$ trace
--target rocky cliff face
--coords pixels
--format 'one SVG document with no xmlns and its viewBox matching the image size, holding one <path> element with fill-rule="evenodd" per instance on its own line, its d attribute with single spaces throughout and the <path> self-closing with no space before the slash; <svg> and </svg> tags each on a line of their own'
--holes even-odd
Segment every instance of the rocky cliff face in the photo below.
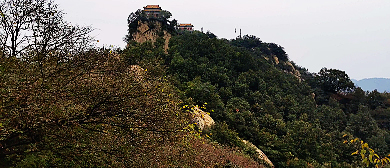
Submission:
<svg viewBox="0 0 390 168">
<path fill-rule="evenodd" d="M 210 117 L 210 115 L 202 110 L 196 106 L 192 110 L 192 123 L 195 123 L 200 130 L 202 130 L 210 128 L 215 124 L 214 120 Z M 245 143 L 244 144 L 252 148 L 254 148 L 257 154 L 259 159 L 264 161 L 270 167 L 274 167 L 273 163 L 269 160 L 267 156 L 258 148 L 250 142 L 245 140 L 243 140 L 241 141 Z"/>
<path fill-rule="evenodd" d="M 299 79 L 299 81 L 303 80 L 300 73 L 294 66 L 290 61 L 280 61 L 277 56 L 273 56 L 272 58 L 271 56 L 271 59 L 267 57 L 264 57 L 265 59 L 275 65 L 280 65 L 282 66 L 284 70 L 283 71 L 292 75 Z"/>
<path fill-rule="evenodd" d="M 295 68 L 291 62 L 287 61 L 285 63 L 284 61 L 285 66 L 289 67 L 289 70 L 287 70 L 286 69 L 287 73 L 289 73 L 293 75 L 299 79 L 300 82 L 302 80 L 300 72 L 297 70 Z"/>
<path fill-rule="evenodd" d="M 171 39 L 172 35 L 165 30 L 163 30 L 162 25 L 160 22 L 156 21 L 147 21 L 149 22 L 143 21 L 139 21 L 138 24 L 137 32 L 134 34 L 133 35 L 133 40 L 139 43 L 143 43 L 147 41 L 151 41 L 153 43 L 157 41 L 157 39 L 161 37 L 165 39 L 164 49 L 166 53 L 168 49 L 169 40 Z"/>
<path fill-rule="evenodd" d="M 245 140 L 242 140 L 245 144 L 255 149 L 258 155 L 258 158 L 261 160 L 266 161 L 264 162 L 268 164 L 268 166 L 273 167 L 274 167 L 273 163 L 269 160 L 267 156 L 258 148 L 250 142 Z"/>
</svg>

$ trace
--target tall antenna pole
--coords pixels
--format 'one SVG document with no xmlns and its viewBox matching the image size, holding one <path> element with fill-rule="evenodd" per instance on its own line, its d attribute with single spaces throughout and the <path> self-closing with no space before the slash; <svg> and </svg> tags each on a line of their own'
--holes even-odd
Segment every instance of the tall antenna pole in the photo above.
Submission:
<svg viewBox="0 0 390 168">
<path fill-rule="evenodd" d="M 242 36 L 241 32 L 241 28 L 240 30 L 240 38 L 242 38 L 242 37 L 241 34 Z"/>
</svg>

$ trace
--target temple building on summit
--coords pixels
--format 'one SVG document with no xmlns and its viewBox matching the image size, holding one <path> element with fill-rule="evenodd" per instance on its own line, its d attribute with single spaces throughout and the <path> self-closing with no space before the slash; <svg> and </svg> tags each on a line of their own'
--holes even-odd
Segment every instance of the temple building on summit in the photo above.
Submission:
<svg viewBox="0 0 390 168">
<path fill-rule="evenodd" d="M 160 6 L 158 5 L 147 5 L 146 7 L 142 7 L 145 9 L 143 10 L 145 14 L 149 17 L 154 17 L 158 18 L 160 15 L 162 10 Z"/>
<path fill-rule="evenodd" d="M 162 12 L 163 12 L 161 7 L 158 5 L 148 5 L 144 7 L 143 12 L 148 18 L 157 18 L 161 17 Z M 194 30 L 193 28 L 194 26 L 190 23 L 184 23 L 186 24 L 181 24 L 177 25 L 177 28 L 180 30 L 192 31 Z"/>
<path fill-rule="evenodd" d="M 195 27 L 193 25 L 189 23 L 190 24 L 179 24 L 178 27 L 179 30 L 184 30 L 193 31 L 193 27 Z"/>
</svg>

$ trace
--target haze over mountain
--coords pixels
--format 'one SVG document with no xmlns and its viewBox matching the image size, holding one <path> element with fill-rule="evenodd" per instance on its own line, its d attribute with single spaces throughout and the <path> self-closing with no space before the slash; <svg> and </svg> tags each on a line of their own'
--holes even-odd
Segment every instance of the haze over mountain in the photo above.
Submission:
<svg viewBox="0 0 390 168">
<path fill-rule="evenodd" d="M 389 92 L 390 90 L 390 79 L 386 78 L 369 78 L 365 79 L 359 80 L 352 79 L 353 83 L 358 86 L 362 88 L 365 91 L 372 91 L 376 89 L 379 92 Z"/>
</svg>

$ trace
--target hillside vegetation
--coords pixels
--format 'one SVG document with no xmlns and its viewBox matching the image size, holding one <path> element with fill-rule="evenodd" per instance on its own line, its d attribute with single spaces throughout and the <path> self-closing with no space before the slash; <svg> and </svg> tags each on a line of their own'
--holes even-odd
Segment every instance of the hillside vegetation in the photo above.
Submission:
<svg viewBox="0 0 390 168">
<path fill-rule="evenodd" d="M 383 155 L 388 152 L 389 135 L 387 126 L 389 107 L 389 94 L 375 92 L 365 93 L 360 88 L 356 88 L 343 71 L 323 68 L 318 74 L 313 74 L 289 62 L 287 55 L 280 46 L 270 43 L 265 43 L 253 36 L 245 36 L 241 38 L 230 40 L 212 38 L 208 35 L 198 32 L 192 32 L 171 38 L 169 53 L 164 59 L 168 69 L 168 73 L 173 75 L 176 80 L 175 84 L 181 90 L 184 100 L 198 105 L 208 103 L 206 107 L 212 111 L 211 115 L 219 124 L 228 125 L 228 129 L 236 132 L 238 137 L 249 140 L 266 153 L 277 167 L 319 167 L 319 165 L 337 167 L 356 167 L 359 163 L 351 154 L 357 149 L 344 143 L 343 135 L 346 134 L 360 138 L 375 146 L 375 149 Z M 234 137 L 230 143 L 227 137 L 211 137 L 221 143 L 240 146 L 234 141 Z M 299 70 L 302 75 L 298 77 L 291 70 Z M 275 64 L 274 57 L 278 57 L 279 63 Z M 218 129 L 214 131 L 227 131 Z"/>
<path fill-rule="evenodd" d="M 350 155 L 359 151 L 361 142 L 367 142 L 378 155 L 383 156 L 390 152 L 390 122 L 390 93 L 366 92 L 355 86 L 344 71 L 323 68 L 319 73 L 311 73 L 291 61 L 281 45 L 261 41 L 258 37 L 250 35 L 230 40 L 217 38 L 212 32 L 180 31 L 175 29 L 176 21 L 167 19 L 172 16 L 167 10 L 161 18 L 147 18 L 141 10 L 129 15 L 129 30 L 125 40 L 129 43 L 125 49 L 102 49 L 92 46 L 89 30 L 78 27 L 68 29 L 69 43 L 58 48 L 55 33 L 37 36 L 40 41 L 27 46 L 24 50 L 13 46 L 15 39 L 3 40 L 0 49 L 0 167 L 268 167 L 272 166 L 258 153 L 264 153 L 275 167 L 365 167 L 368 160 L 362 162 L 360 156 Z M 213 126 L 203 129 L 194 122 L 194 111 L 200 109 L 208 112 L 215 122 Z M 48 12 L 51 1 L 37 0 L 38 8 L 44 6 L 42 15 L 33 10 L 25 17 L 62 18 L 56 14 Z M 2 21 L 19 15 L 3 9 L 25 9 L 24 4 L 14 5 L 7 0 L 2 3 Z M 49 24 L 38 19 L 31 19 L 32 24 Z M 141 24 L 149 39 L 143 38 L 139 28 Z M 13 33 L 12 28 L 2 26 L 2 32 Z M 368 167 L 382 164 L 372 161 Z M 142 43 L 136 39 L 143 39 Z"/>
</svg>

